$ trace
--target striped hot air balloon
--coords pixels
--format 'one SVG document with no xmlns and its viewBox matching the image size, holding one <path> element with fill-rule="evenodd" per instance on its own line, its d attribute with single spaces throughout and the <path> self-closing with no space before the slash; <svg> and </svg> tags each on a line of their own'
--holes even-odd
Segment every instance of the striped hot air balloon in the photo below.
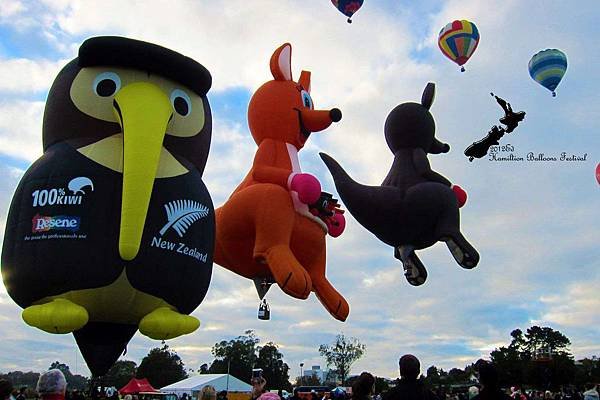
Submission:
<svg viewBox="0 0 600 400">
<path fill-rule="evenodd" d="M 465 70 L 463 66 L 469 59 L 477 48 L 480 37 L 478 30 L 474 23 L 466 20 L 455 20 L 444 27 L 439 33 L 438 44 L 440 49 L 444 55 L 461 67 L 461 73 Z"/>
<path fill-rule="evenodd" d="M 567 58 L 565 53 L 557 49 L 546 49 L 535 54 L 531 59 L 528 66 L 530 75 L 534 80 L 552 92 L 552 97 L 556 96 L 555 90 L 567 70 Z"/>
</svg>

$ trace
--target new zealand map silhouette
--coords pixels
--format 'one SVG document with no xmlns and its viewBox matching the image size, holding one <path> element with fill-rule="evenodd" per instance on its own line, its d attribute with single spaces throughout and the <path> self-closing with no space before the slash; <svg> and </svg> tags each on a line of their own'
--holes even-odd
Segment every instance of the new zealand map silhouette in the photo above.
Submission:
<svg viewBox="0 0 600 400">
<path fill-rule="evenodd" d="M 499 145 L 499 140 L 503 137 L 505 133 L 509 133 L 513 132 L 520 122 L 524 120 L 526 114 L 525 111 L 514 112 L 510 104 L 503 99 L 491 93 L 490 94 L 494 97 L 505 113 L 504 117 L 499 119 L 500 123 L 506 126 L 506 128 L 501 126 L 494 125 L 490 130 L 485 138 L 475 142 L 465 149 L 464 154 L 468 157 L 470 162 L 472 162 L 474 158 L 481 158 L 486 156 L 491 146 L 495 145 Z"/>
</svg>

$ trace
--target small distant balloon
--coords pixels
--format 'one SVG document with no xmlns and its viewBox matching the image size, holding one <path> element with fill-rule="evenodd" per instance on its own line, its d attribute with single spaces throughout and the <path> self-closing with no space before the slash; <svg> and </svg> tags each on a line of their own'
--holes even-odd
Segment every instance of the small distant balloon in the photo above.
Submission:
<svg viewBox="0 0 600 400">
<path fill-rule="evenodd" d="M 340 12 L 348 17 L 347 22 L 352 23 L 351 17 L 360 9 L 362 5 L 364 0 L 331 0 L 332 3 Z"/>
<path fill-rule="evenodd" d="M 440 32 L 438 40 L 438 45 L 443 54 L 461 67 L 461 72 L 465 71 L 464 65 L 474 53 L 478 45 L 480 37 L 478 30 L 474 23 L 466 20 L 456 20 L 446 25 Z"/>
<path fill-rule="evenodd" d="M 600 183 L 600 163 L 598 163 L 598 164 L 595 171 L 596 179 L 599 185 Z"/>
<path fill-rule="evenodd" d="M 531 59 L 528 66 L 530 75 L 534 80 L 552 92 L 552 96 L 556 97 L 555 90 L 558 85 L 565 74 L 567 69 L 567 58 L 565 53 L 557 49 L 546 49 L 535 54 Z"/>
</svg>

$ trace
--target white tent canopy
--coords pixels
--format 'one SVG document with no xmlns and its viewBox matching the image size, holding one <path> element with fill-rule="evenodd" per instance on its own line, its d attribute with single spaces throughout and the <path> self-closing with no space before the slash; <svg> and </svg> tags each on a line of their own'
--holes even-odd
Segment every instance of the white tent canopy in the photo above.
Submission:
<svg viewBox="0 0 600 400">
<path fill-rule="evenodd" d="M 190 397 L 194 392 L 197 392 L 207 385 L 213 386 L 217 392 L 224 390 L 227 390 L 231 392 L 251 392 L 252 386 L 231 375 L 225 374 L 199 374 L 159 389 L 162 393 L 172 393 L 176 394 L 180 397 L 186 392 Z"/>
</svg>

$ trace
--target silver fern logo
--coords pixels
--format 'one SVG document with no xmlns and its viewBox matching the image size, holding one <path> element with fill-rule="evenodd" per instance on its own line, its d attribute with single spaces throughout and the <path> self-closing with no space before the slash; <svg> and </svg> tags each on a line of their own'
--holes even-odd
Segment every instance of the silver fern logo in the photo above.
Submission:
<svg viewBox="0 0 600 400">
<path fill-rule="evenodd" d="M 164 205 L 167 216 L 167 222 L 159 232 L 162 237 L 165 234 L 169 228 L 171 228 L 176 231 L 178 235 L 182 238 L 191 225 L 201 219 L 207 216 L 209 212 L 209 208 L 193 200 L 175 200 Z"/>
</svg>

